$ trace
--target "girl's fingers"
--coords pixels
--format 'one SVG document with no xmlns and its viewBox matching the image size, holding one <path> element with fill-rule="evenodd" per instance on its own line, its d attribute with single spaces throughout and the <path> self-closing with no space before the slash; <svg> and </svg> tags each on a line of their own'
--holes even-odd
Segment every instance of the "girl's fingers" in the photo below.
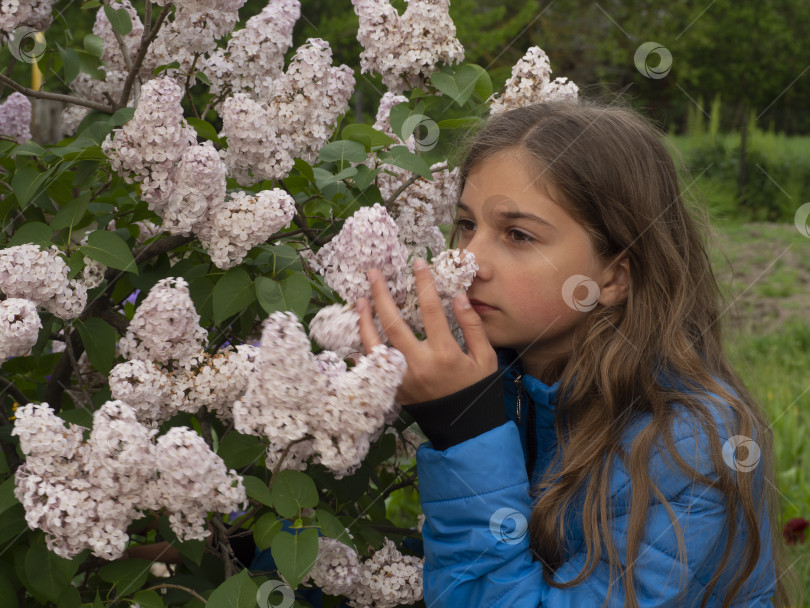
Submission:
<svg viewBox="0 0 810 608">
<path fill-rule="evenodd" d="M 355 304 L 355 308 L 359 314 L 359 330 L 360 336 L 366 355 L 370 354 L 373 347 L 382 343 L 376 327 L 373 321 L 373 317 L 369 302 L 366 298 L 359 298 Z"/>
<path fill-rule="evenodd" d="M 417 339 L 402 317 L 400 312 L 389 291 L 388 287 L 379 270 L 374 269 L 367 272 L 367 276 L 370 283 L 374 306 L 382 327 L 392 346 L 400 351 L 407 357 L 419 343 Z"/>
<path fill-rule="evenodd" d="M 423 260 L 417 259 L 414 263 L 414 275 L 421 316 L 427 338 L 435 342 L 442 342 L 455 343 L 440 297 L 435 286 L 431 270 Z"/>
<path fill-rule="evenodd" d="M 471 306 L 468 297 L 462 292 L 454 297 L 454 310 L 457 320 L 462 331 L 467 348 L 468 355 L 483 369 L 493 372 L 497 369 L 497 356 L 487 337 L 481 318 Z"/>
</svg>

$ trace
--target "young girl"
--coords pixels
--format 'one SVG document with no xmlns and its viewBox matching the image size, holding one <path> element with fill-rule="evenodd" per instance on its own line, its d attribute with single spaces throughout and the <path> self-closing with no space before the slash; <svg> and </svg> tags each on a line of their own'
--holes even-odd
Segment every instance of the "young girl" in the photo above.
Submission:
<svg viewBox="0 0 810 608">
<path fill-rule="evenodd" d="M 414 263 L 426 339 L 421 342 L 407 327 L 377 270 L 369 270 L 374 305 L 391 343 L 406 356 L 409 367 L 397 397 L 431 440 L 419 448 L 417 460 L 424 525 L 424 594 L 427 607 L 750 606 L 786 605 L 770 428 L 758 406 L 726 359 L 721 336 L 722 300 L 696 220 L 689 213 L 673 161 L 654 129 L 633 111 L 583 102 L 530 105 L 493 117 L 476 136 L 461 167 L 462 186 L 452 241 L 475 255 L 479 270 L 467 294 L 456 296 L 455 311 L 466 342 L 466 352 L 455 342 L 425 262 Z M 380 342 L 367 300 L 359 300 L 360 331 L 366 351 Z"/>
</svg>

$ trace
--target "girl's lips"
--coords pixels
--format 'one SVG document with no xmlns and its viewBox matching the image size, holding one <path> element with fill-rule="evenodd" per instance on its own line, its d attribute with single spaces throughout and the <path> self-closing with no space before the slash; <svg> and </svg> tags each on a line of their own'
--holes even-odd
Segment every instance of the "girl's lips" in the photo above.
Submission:
<svg viewBox="0 0 810 608">
<path fill-rule="evenodd" d="M 484 312 L 498 310 L 494 307 L 474 299 L 470 299 L 470 302 L 474 310 L 479 314 Z"/>
</svg>

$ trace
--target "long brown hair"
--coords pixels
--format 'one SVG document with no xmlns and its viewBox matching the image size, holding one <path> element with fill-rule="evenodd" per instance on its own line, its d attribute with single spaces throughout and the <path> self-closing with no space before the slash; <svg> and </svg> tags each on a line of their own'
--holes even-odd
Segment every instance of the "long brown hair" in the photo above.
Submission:
<svg viewBox="0 0 810 608">
<path fill-rule="evenodd" d="M 672 459 L 690 479 L 723 492 L 729 541 L 700 606 L 706 606 L 713 592 L 723 597 L 723 607 L 728 607 L 754 569 L 761 554 L 760 523 L 766 517 L 777 575 L 774 606 L 788 606 L 789 594 L 783 574 L 789 573 L 778 523 L 779 503 L 775 482 L 772 434 L 765 416 L 726 358 L 722 338 L 727 302 L 713 274 L 705 239 L 713 233 L 708 214 L 690 188 L 681 189 L 678 168 L 658 129 L 631 109 L 583 101 L 529 105 L 492 117 L 472 137 L 460 167 L 461 191 L 468 176 L 480 163 L 509 148 L 522 150 L 537 175 L 559 195 L 557 202 L 588 231 L 599 255 L 606 261 L 626 253 L 631 276 L 627 299 L 617 304 L 593 308 L 576 333 L 573 351 L 556 363 L 542 381 L 561 381 L 558 393 L 566 398 L 554 408 L 558 448 L 544 477 L 532 491 L 536 501 L 530 524 L 532 552 L 542 562 L 545 581 L 558 588 L 572 587 L 587 579 L 606 552 L 612 580 L 617 569 L 622 575 L 627 606 L 638 607 L 633 581 L 635 561 L 644 532 L 651 499 L 663 502 L 674 525 L 683 573 L 687 559 L 682 531 L 667 500 L 650 478 L 649 465 L 654 445 L 663 438 Z M 761 451 L 758 488 L 753 475 L 735 475 L 723 460 L 720 436 L 711 412 L 701 399 L 710 399 L 708 391 L 718 395 L 730 435 L 754 436 Z M 693 469 L 675 449 L 672 430 L 677 414 L 676 401 L 704 428 L 716 477 L 715 481 Z M 610 480 L 618 458 L 631 476 L 630 518 L 624 569 L 610 530 Z M 566 522 L 583 493 L 582 523 L 587 558 L 580 575 L 566 584 L 553 581 L 553 571 L 570 556 L 565 541 Z M 652 418 L 650 424 L 639 433 L 628 454 L 621 449 L 621 439 L 638 413 Z M 715 588 L 728 566 L 739 565 L 727 588 Z M 678 377 L 682 391 L 656 381 L 661 373 Z M 732 546 L 737 537 L 745 537 L 744 555 L 732 555 Z M 734 395 L 715 379 L 727 383 Z"/>
</svg>

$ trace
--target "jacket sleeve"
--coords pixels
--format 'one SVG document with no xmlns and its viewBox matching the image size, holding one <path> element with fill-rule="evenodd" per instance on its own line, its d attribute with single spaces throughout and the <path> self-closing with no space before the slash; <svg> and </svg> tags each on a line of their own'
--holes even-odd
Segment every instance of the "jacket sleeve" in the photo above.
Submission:
<svg viewBox="0 0 810 608">
<path fill-rule="evenodd" d="M 415 416 L 430 440 L 419 448 L 417 455 L 421 502 L 426 518 L 422 533 L 425 551 L 424 582 L 424 602 L 432 608 L 509 606 L 513 608 L 601 606 L 605 602 L 611 577 L 607 562 L 603 559 L 585 582 L 569 589 L 558 589 L 544 582 L 539 562 L 533 561 L 527 527 L 532 511 L 529 484 L 517 428 L 510 420 L 457 443 L 445 438 L 451 445 L 439 450 L 432 445 L 429 421 L 422 425 L 426 409 Z M 646 530 L 634 566 L 635 591 L 641 607 L 670 607 L 691 605 L 702 596 L 725 546 L 725 507 L 716 492 L 673 475 L 664 459 L 656 458 L 651 465 L 654 478 L 667 481 L 660 485 L 684 534 L 688 567 L 682 572 L 673 525 L 664 504 L 651 503 Z M 765 552 L 739 598 L 748 597 L 734 606 L 769 606 L 775 583 L 766 528 L 762 530 Z M 576 577 L 586 563 L 584 550 L 573 555 L 555 571 L 554 580 L 563 583 Z M 612 519 L 612 531 L 619 556 L 626 555 L 626 535 L 629 513 L 617 511 Z M 694 436 L 683 436 L 675 446 L 704 472 L 708 473 L 706 458 L 694 458 L 702 447 Z M 622 606 L 625 600 L 620 576 L 613 583 L 608 606 Z M 707 605 L 721 605 L 723 579 Z M 616 490 L 619 496 L 629 490 L 629 480 Z M 503 401 L 489 405 L 503 410 Z M 474 413 L 475 405 L 465 412 Z"/>
</svg>

